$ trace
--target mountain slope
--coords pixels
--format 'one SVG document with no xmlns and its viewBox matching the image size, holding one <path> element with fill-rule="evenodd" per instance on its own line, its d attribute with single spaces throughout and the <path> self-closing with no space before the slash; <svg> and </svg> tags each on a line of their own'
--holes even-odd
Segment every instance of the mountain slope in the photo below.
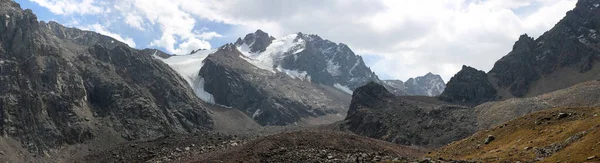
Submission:
<svg viewBox="0 0 600 163">
<path fill-rule="evenodd" d="M 204 60 L 197 77 L 202 81 L 201 86 L 204 91 L 214 98 L 214 103 L 226 106 L 236 108 L 245 113 L 262 125 L 283 125 L 292 124 L 299 121 L 303 118 L 323 116 L 330 114 L 338 115 L 339 119 L 342 119 L 349 100 L 349 95 L 333 88 L 316 84 L 309 81 L 291 77 L 283 72 L 277 72 L 267 71 L 257 67 L 248 62 L 246 57 L 232 44 L 228 44 L 221 47 L 209 55 Z"/>
<path fill-rule="evenodd" d="M 600 109 L 596 108 L 558 108 L 534 113 L 510 121 L 501 126 L 497 126 L 489 130 L 479 132 L 472 136 L 448 145 L 429 155 L 431 157 L 458 160 L 468 160 L 480 162 L 563 162 L 596 162 L 600 161 L 600 143 L 600 115 Z M 494 140 L 489 138 L 494 136 Z"/>
<path fill-rule="evenodd" d="M 130 48 L 115 39 L 95 33 L 62 26 L 54 22 L 39 22 L 31 10 L 22 10 L 18 4 L 10 0 L 0 0 L 0 23 L 5 25 L 0 27 L 0 134 L 18 140 L 30 151 L 53 154 L 50 150 L 72 144 L 92 142 L 106 137 L 102 143 L 108 145 L 118 141 L 154 138 L 168 134 L 202 132 L 212 128 L 212 120 L 208 117 L 201 101 L 195 97 L 188 85 L 167 65 L 138 50 Z"/>
<path fill-rule="evenodd" d="M 390 93 L 382 86 L 376 83 L 372 82 L 359 88 L 354 92 L 351 105 L 346 118 L 338 127 L 361 135 L 384 140 L 404 145 L 410 145 L 430 147 L 437 147 L 468 136 L 475 132 L 476 125 L 475 120 L 475 116 L 470 108 L 459 106 L 449 104 L 430 97 L 396 96 Z"/>
</svg>

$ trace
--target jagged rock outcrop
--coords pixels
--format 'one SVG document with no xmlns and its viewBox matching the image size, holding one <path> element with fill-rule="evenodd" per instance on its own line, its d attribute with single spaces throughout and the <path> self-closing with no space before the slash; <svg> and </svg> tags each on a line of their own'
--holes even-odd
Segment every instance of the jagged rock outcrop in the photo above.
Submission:
<svg viewBox="0 0 600 163">
<path fill-rule="evenodd" d="M 243 40 L 240 37 L 235 43 L 236 46 L 248 45 L 249 49 L 250 47 L 250 52 L 255 53 L 257 53 L 264 52 L 266 49 L 272 42 L 275 38 L 269 35 L 263 31 L 259 29 L 254 33 L 250 33 L 245 36 Z"/>
<path fill-rule="evenodd" d="M 400 80 L 383 80 L 382 86 L 384 86 L 392 93 L 399 96 L 406 95 L 429 96 L 438 96 L 443 92 L 446 87 L 446 85 L 441 76 L 432 73 L 428 73 L 424 76 L 420 76 L 415 78 L 409 78 L 405 83 Z"/>
<path fill-rule="evenodd" d="M 214 97 L 215 103 L 239 109 L 251 117 L 261 125 L 285 125 L 297 122 L 302 118 L 322 116 L 328 114 L 343 114 L 347 107 L 348 95 L 337 90 L 331 87 L 320 86 L 309 81 L 293 78 L 282 72 L 273 72 L 261 69 L 248 62 L 246 57 L 232 44 L 228 44 L 221 47 L 211 54 L 204 60 L 204 64 L 200 70 L 199 76 L 203 78 L 203 89 Z"/>
<path fill-rule="evenodd" d="M 29 150 L 35 152 L 45 152 L 52 148 L 63 147 L 69 144 L 83 143 L 99 137 L 110 137 L 127 140 L 148 139 L 170 134 L 181 133 L 204 132 L 211 128 L 212 123 L 201 103 L 181 77 L 165 64 L 138 50 L 130 48 L 115 39 L 92 32 L 65 27 L 55 22 L 39 22 L 30 9 L 22 10 L 18 4 L 10 0 L 0 0 L 0 65 L 0 134 L 18 140 Z M 116 143 L 107 141 L 103 144 Z"/>
<path fill-rule="evenodd" d="M 475 132 L 476 124 L 475 116 L 471 108 L 449 104 L 431 97 L 401 96 L 396 96 L 387 91 L 385 87 L 373 82 L 371 82 L 355 90 L 353 96 L 351 105 L 346 118 L 342 123 L 340 127 L 355 133 L 361 135 L 384 140 L 404 145 L 411 145 L 431 147 L 437 147 L 468 136 Z"/>
<path fill-rule="evenodd" d="M 472 106 L 488 101 L 492 101 L 497 99 L 497 92 L 493 85 L 488 81 L 488 77 L 486 73 L 468 66 L 463 65 L 462 69 L 458 73 L 452 77 L 448 83 L 446 88 L 442 94 L 438 98 L 443 101 L 460 104 L 464 104 Z"/>
</svg>

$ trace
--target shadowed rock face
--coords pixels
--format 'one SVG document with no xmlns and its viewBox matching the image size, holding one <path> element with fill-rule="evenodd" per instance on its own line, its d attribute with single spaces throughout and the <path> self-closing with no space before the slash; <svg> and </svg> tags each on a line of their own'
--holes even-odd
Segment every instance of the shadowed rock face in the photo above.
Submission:
<svg viewBox="0 0 600 163">
<path fill-rule="evenodd" d="M 450 80 L 445 90 L 439 97 L 440 100 L 453 103 L 471 105 L 476 105 L 487 101 L 491 101 L 496 99 L 496 90 L 493 86 L 488 80 L 486 73 L 468 66 L 463 66 L 461 70 L 454 76 Z"/>
<path fill-rule="evenodd" d="M 62 26 L 54 22 L 38 22 L 36 16 L 29 10 L 23 10 L 12 0 L 0 0 L 0 74 L 0 134 L 19 140 L 31 151 L 43 151 L 68 144 L 82 143 L 97 137 L 114 137 L 125 140 L 146 139 L 178 133 L 204 132 L 212 127 L 212 123 L 201 103 L 196 97 L 184 80 L 165 64 L 140 51 L 130 48 L 115 39 L 95 33 Z M 104 142 L 108 144 L 115 142 Z"/>
<path fill-rule="evenodd" d="M 204 65 L 198 74 L 204 79 L 204 90 L 213 95 L 216 103 L 238 109 L 250 116 L 261 125 L 283 125 L 292 124 L 303 118 L 322 116 L 328 114 L 343 114 L 347 109 L 349 99 L 349 95 L 341 92 L 330 87 L 320 86 L 311 82 L 293 78 L 283 73 L 267 71 L 259 68 L 247 62 L 241 52 L 237 50 L 236 46 L 232 44 L 228 44 L 221 47 L 214 53 L 209 55 L 204 61 Z"/>
<path fill-rule="evenodd" d="M 384 140 L 404 145 L 413 145 L 431 147 L 438 147 L 459 139 L 466 137 L 475 132 L 476 125 L 474 113 L 471 108 L 464 107 L 448 104 L 431 97 L 411 97 L 395 96 L 387 91 L 384 87 L 376 83 L 372 82 L 358 88 L 354 93 L 351 104 L 346 120 L 341 124 L 341 128 L 346 129 L 360 135 Z"/>
</svg>

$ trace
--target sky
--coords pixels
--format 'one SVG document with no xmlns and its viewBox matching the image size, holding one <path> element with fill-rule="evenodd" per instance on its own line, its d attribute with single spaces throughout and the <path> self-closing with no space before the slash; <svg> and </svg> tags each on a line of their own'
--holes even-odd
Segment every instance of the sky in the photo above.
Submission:
<svg viewBox="0 0 600 163">
<path fill-rule="evenodd" d="M 334 42 L 347 44 L 356 54 L 363 56 L 367 65 L 383 79 L 399 79 L 405 81 L 411 77 L 422 76 L 429 72 L 440 74 L 446 83 L 464 64 L 488 72 L 497 60 L 508 53 L 519 36 L 526 33 L 536 38 L 554 26 L 567 12 L 575 7 L 576 0 L 324 0 L 189 0 L 15 0 L 24 8 L 32 9 L 39 19 L 45 21 L 55 21 L 66 26 L 89 30 L 113 37 L 135 48 L 156 48 L 172 54 L 188 54 L 191 50 L 216 48 L 260 29 L 274 36 L 279 37 L 298 32 L 317 35 Z"/>
</svg>

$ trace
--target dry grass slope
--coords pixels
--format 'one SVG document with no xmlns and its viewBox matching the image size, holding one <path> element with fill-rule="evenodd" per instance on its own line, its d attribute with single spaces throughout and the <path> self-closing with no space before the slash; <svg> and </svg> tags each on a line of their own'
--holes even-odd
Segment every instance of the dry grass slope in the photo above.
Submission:
<svg viewBox="0 0 600 163">
<path fill-rule="evenodd" d="M 535 161 L 546 162 L 600 162 L 600 108 L 580 107 L 582 108 L 559 108 L 538 112 L 521 117 L 487 130 L 479 132 L 472 136 L 445 146 L 427 156 L 434 158 L 440 158 L 458 160 L 466 160 L 482 162 L 531 162 Z M 491 135 L 496 138 L 488 144 L 485 143 L 486 139 Z"/>
</svg>

